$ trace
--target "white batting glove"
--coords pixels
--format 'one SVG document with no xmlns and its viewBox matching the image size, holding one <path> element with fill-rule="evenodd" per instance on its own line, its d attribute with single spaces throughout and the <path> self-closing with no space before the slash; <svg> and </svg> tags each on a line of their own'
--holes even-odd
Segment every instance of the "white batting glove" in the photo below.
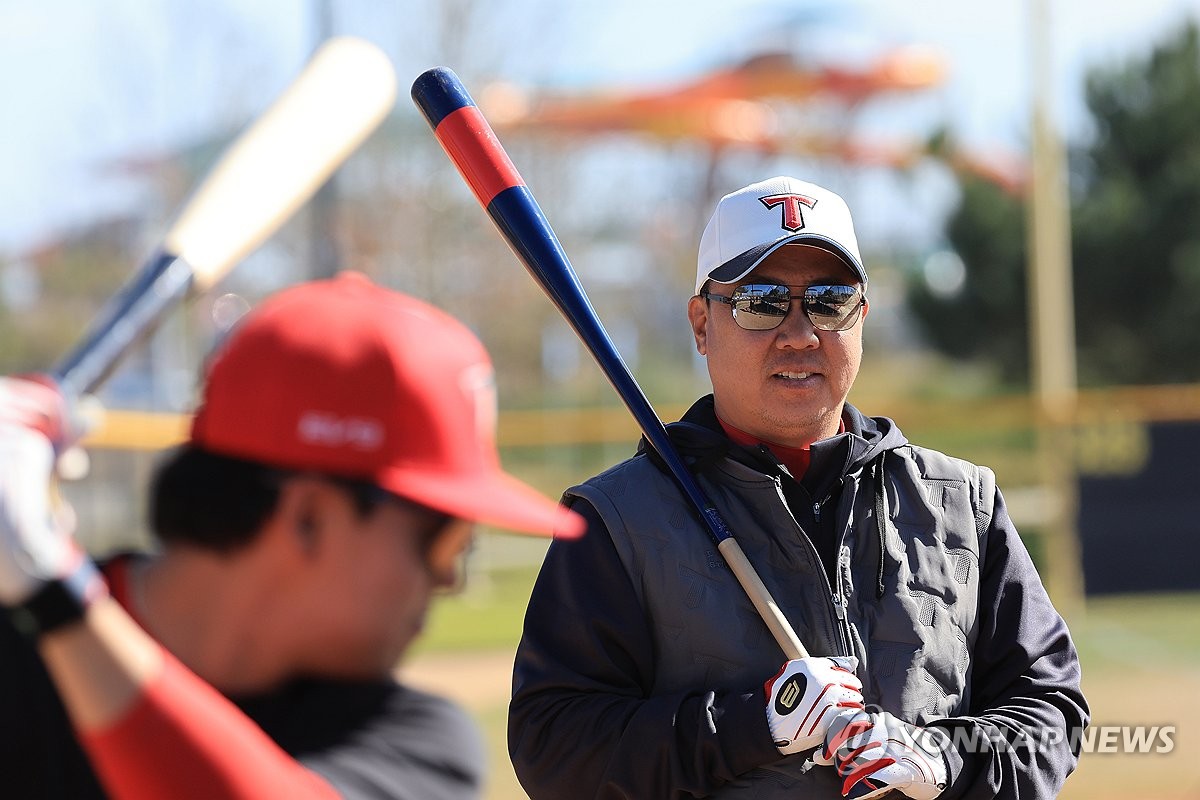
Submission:
<svg viewBox="0 0 1200 800">
<path fill-rule="evenodd" d="M 913 800 L 935 800 L 944 790 L 948 781 L 947 768 L 942 754 L 950 745 L 949 735 L 937 728 L 922 728 L 903 721 L 886 712 L 874 713 L 860 711 L 843 713 L 829 727 L 824 746 L 817 751 L 813 760 L 820 765 L 834 765 L 844 779 L 842 795 L 857 800 L 880 797 L 895 789 Z"/>
<path fill-rule="evenodd" d="M 830 724 L 845 709 L 863 709 L 862 683 L 854 674 L 858 661 L 854 656 L 797 659 L 788 661 L 781 668 L 778 674 L 764 684 L 767 720 L 775 744 L 782 754 L 791 754 L 815 747 L 823 742 Z"/>
<path fill-rule="evenodd" d="M 28 633 L 35 634 L 61 624 L 105 591 L 93 565 L 73 538 L 74 515 L 65 503 L 52 501 L 51 488 L 57 457 L 55 443 L 66 443 L 75 437 L 69 427 L 65 404 L 55 388 L 30 380 L 0 377 L 0 604 L 18 610 L 13 619 Z"/>
</svg>

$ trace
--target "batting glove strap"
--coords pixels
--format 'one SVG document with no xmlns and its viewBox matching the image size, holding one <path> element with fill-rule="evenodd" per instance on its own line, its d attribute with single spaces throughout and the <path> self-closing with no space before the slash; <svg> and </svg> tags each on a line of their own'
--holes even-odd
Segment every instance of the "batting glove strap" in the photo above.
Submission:
<svg viewBox="0 0 1200 800">
<path fill-rule="evenodd" d="M 81 620 L 89 607 L 98 600 L 108 595 L 107 585 L 99 571 L 90 559 L 83 557 L 77 567 L 63 579 L 49 581 L 25 601 L 8 609 L 13 626 L 28 638 L 33 639 Z"/>
</svg>

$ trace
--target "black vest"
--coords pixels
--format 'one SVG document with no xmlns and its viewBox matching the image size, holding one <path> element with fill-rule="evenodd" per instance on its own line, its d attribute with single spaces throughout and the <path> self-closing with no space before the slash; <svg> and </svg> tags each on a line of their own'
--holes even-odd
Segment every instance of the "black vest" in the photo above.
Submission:
<svg viewBox="0 0 1200 800">
<path fill-rule="evenodd" d="M 704 492 L 714 502 L 748 558 L 812 655 L 857 655 L 866 702 L 917 725 L 965 713 L 969 705 L 971 653 L 978 629 L 980 562 L 996 496 L 992 471 L 924 448 L 904 444 L 845 477 L 835 512 L 838 563 L 827 571 L 785 501 L 780 479 L 726 458 L 697 476 Z M 742 691 L 774 675 L 785 657 L 671 479 L 641 454 L 566 492 L 587 500 L 602 517 L 653 629 L 657 653 L 654 694 L 704 689 Z M 806 759 L 793 756 L 744 775 L 718 792 L 717 797 L 762 797 L 772 783 L 792 797 L 797 786 L 824 792 L 841 786 L 834 770 L 810 770 Z M 885 525 L 877 524 L 882 508 Z"/>
</svg>

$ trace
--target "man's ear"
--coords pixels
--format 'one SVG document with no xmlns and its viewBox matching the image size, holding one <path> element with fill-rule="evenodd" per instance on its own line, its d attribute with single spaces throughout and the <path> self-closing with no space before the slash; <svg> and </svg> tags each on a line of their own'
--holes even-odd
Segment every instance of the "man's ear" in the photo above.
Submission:
<svg viewBox="0 0 1200 800">
<path fill-rule="evenodd" d="M 279 500 L 272 521 L 307 554 L 314 553 L 317 549 L 330 488 L 318 480 L 303 476 L 297 476 L 285 480 L 280 490 Z"/>
<path fill-rule="evenodd" d="M 464 555 L 471 548 L 477 524 L 467 520 L 455 519 L 447 522 L 436 535 L 429 545 L 425 555 L 426 561 L 439 586 L 452 587 L 464 577 L 458 571 L 464 567 L 463 561 Z"/>
<path fill-rule="evenodd" d="M 689 300 L 688 309 L 688 316 L 697 350 L 702 355 L 707 355 L 707 329 L 709 321 L 708 302 L 703 297 L 695 296 Z"/>
</svg>

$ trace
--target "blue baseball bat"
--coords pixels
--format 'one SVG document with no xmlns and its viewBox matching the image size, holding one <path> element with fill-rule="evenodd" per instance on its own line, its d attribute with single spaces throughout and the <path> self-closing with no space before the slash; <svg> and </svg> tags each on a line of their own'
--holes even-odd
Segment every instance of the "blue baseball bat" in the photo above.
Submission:
<svg viewBox="0 0 1200 800">
<path fill-rule="evenodd" d="M 411 95 L 441 145 L 512 250 L 581 339 L 702 520 L 714 543 L 788 659 L 807 657 L 807 651 L 711 501 L 704 494 L 670 442 L 667 431 L 607 334 L 549 222 L 496 136 L 456 74 L 448 68 L 440 67 L 423 72 L 412 85 Z"/>
</svg>

